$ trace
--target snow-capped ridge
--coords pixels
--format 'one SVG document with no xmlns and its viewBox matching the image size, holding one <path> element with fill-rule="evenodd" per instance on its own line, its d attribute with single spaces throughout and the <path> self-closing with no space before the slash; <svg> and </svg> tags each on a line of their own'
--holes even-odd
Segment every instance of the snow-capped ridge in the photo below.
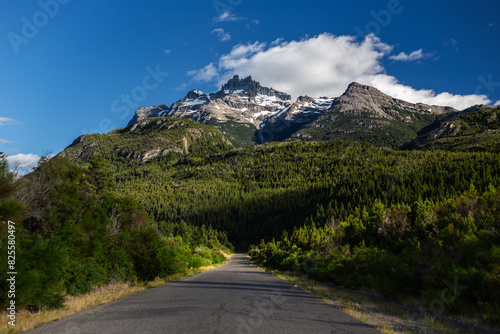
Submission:
<svg viewBox="0 0 500 334">
<path fill-rule="evenodd" d="M 247 138 L 247 145 L 257 138 L 261 138 L 261 142 L 276 140 L 276 136 L 281 136 L 279 140 L 290 138 L 316 138 L 308 132 L 317 133 L 327 131 L 326 137 L 341 134 L 355 133 L 360 129 L 382 128 L 393 122 L 402 122 L 404 126 L 417 123 L 427 119 L 431 119 L 433 115 L 454 112 L 453 108 L 411 103 L 391 97 L 372 87 L 354 82 L 350 84 L 342 95 L 335 98 L 323 97 L 299 96 L 294 102 L 289 94 L 262 85 L 250 76 L 243 78 L 235 75 L 224 84 L 218 92 L 206 93 L 198 89 L 190 90 L 184 98 L 172 104 L 169 109 L 166 105 L 139 108 L 131 123 L 144 118 L 163 116 L 167 117 L 188 118 L 204 124 L 211 124 L 220 129 L 229 136 L 240 136 L 239 132 L 251 133 L 255 130 L 255 136 Z M 353 130 L 349 130 L 353 126 L 361 127 Z M 333 124 L 330 132 L 324 129 L 328 128 Z M 306 130 L 311 128 L 324 130 Z"/>
</svg>

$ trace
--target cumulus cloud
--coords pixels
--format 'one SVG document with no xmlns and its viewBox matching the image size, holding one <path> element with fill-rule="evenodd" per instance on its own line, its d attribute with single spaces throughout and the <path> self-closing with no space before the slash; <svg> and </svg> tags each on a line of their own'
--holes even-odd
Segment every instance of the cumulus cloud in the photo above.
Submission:
<svg viewBox="0 0 500 334">
<path fill-rule="evenodd" d="M 4 117 L 0 117 L 0 126 L 4 126 L 13 125 L 17 123 L 18 122 L 10 118 Z"/>
<path fill-rule="evenodd" d="M 188 72 L 195 80 L 208 82 L 216 79 L 218 88 L 235 74 L 242 76 L 251 75 L 263 84 L 290 94 L 295 98 L 304 94 L 317 97 L 322 96 L 336 97 L 341 95 L 350 83 L 355 81 L 373 86 L 387 94 L 414 103 L 423 103 L 447 106 L 463 109 L 475 104 L 490 102 L 485 95 L 455 95 L 447 92 L 437 93 L 428 89 L 418 90 L 402 84 L 394 77 L 387 74 L 381 60 L 390 54 L 393 48 L 372 34 L 359 43 L 354 36 L 337 36 L 327 33 L 313 37 L 289 42 L 277 40 L 270 45 L 259 42 L 235 45 L 229 54 L 222 55 L 216 65 L 212 63 L 202 69 Z"/>
<path fill-rule="evenodd" d="M 219 74 L 216 67 L 213 63 L 211 63 L 199 70 L 190 71 L 186 74 L 189 76 L 192 76 L 194 81 L 209 82 L 216 78 Z"/>
<path fill-rule="evenodd" d="M 241 20 L 242 18 L 237 17 L 232 13 L 228 11 L 223 12 L 221 15 L 214 18 L 213 21 L 214 23 L 225 22 L 232 22 Z"/>
<path fill-rule="evenodd" d="M 500 106 L 500 100 L 496 101 L 494 105 L 496 106 Z"/>
<path fill-rule="evenodd" d="M 210 33 L 215 34 L 213 33 L 217 34 L 220 41 L 228 41 L 231 39 L 231 35 L 230 34 L 225 32 L 225 30 L 221 28 L 216 28 L 218 29 L 215 29 Z"/>
<path fill-rule="evenodd" d="M 22 173 L 30 172 L 34 167 L 36 167 L 41 157 L 35 154 L 30 153 L 28 154 L 19 153 L 19 154 L 7 156 L 7 161 L 11 170 L 17 170 Z"/>
<path fill-rule="evenodd" d="M 379 74 L 381 75 L 369 76 L 360 79 L 359 82 L 375 87 L 381 91 L 393 97 L 415 103 L 420 102 L 431 105 L 450 106 L 455 108 L 461 110 L 476 104 L 488 104 L 490 101 L 486 95 L 476 95 L 472 94 L 468 95 L 455 95 L 447 92 L 437 93 L 433 90 L 429 89 L 422 89 L 418 90 L 400 83 L 398 81 L 395 77 L 383 74 Z"/>
<path fill-rule="evenodd" d="M 432 54 L 424 54 L 422 48 L 418 50 L 414 51 L 409 54 L 404 53 L 406 52 L 401 52 L 397 55 L 393 55 L 389 57 L 389 59 L 406 62 L 419 60 L 422 59 L 428 58 L 432 56 Z"/>
</svg>

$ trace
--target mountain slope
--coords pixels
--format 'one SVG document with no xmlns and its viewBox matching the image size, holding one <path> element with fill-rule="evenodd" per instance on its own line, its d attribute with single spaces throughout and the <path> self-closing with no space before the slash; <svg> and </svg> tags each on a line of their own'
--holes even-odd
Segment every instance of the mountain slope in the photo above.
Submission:
<svg viewBox="0 0 500 334">
<path fill-rule="evenodd" d="M 355 83 L 351 83 L 343 95 L 334 99 L 324 99 L 300 98 L 294 105 L 281 115 L 270 118 L 262 128 L 260 138 L 265 140 L 266 136 L 273 139 L 302 139 L 318 141 L 331 140 L 350 140 L 373 143 L 378 146 L 385 146 L 396 148 L 417 137 L 417 132 L 435 121 L 440 115 L 457 111 L 452 108 L 410 103 L 387 95 L 372 87 Z"/>
<path fill-rule="evenodd" d="M 408 146 L 408 148 L 427 150 L 468 151 L 479 151 L 500 152 L 500 107 L 477 105 L 457 114 L 450 115 L 423 133 Z"/>
<path fill-rule="evenodd" d="M 211 126 L 203 125 L 188 119 L 179 119 L 164 117 L 142 119 L 128 127 L 115 130 L 105 135 L 96 134 L 82 135 L 58 155 L 73 160 L 86 160 L 93 155 L 103 155 L 107 157 L 121 157 L 144 162 L 152 159 L 158 156 L 181 155 L 189 154 L 200 155 L 223 152 L 233 148 L 227 138 Z"/>
<path fill-rule="evenodd" d="M 151 117 L 161 116 L 183 118 L 189 118 L 203 124 L 210 124 L 221 131 L 236 146 L 241 147 L 253 144 L 255 133 L 267 116 L 285 108 L 292 104 L 290 95 L 262 86 L 251 78 L 251 76 L 241 79 L 237 75 L 224 84 L 219 92 L 207 94 L 198 89 L 192 90 L 182 99 L 172 104 L 170 108 L 163 105 L 143 108 L 139 108 L 128 125 L 130 126 L 137 121 Z"/>
<path fill-rule="evenodd" d="M 379 146 L 397 148 L 416 138 L 419 131 L 442 118 L 442 115 L 457 112 L 453 108 L 410 103 L 387 95 L 372 87 L 352 82 L 343 95 L 337 98 L 300 96 L 294 103 L 290 95 L 262 86 L 250 76 L 242 79 L 236 75 L 217 92 L 208 94 L 196 89 L 191 91 L 182 99 L 174 103 L 169 107 L 163 105 L 139 108 L 128 126 L 139 120 L 159 116 L 189 118 L 203 124 L 211 124 L 222 132 L 237 148 L 259 143 L 297 139 L 317 141 L 332 140 L 351 140 L 374 143 Z"/>
</svg>

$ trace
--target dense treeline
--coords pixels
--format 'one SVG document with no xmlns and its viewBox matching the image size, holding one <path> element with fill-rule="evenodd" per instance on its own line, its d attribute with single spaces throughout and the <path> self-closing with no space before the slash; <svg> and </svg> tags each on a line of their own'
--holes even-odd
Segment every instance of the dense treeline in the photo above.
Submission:
<svg viewBox="0 0 500 334">
<path fill-rule="evenodd" d="M 264 265 L 301 274 L 306 274 L 317 279 L 356 289 L 364 288 L 376 291 L 391 299 L 421 299 L 425 308 L 435 313 L 445 311 L 469 315 L 478 315 L 489 324 L 500 324 L 500 206 L 500 192 L 492 186 L 480 197 L 473 186 L 463 196 L 436 203 L 421 199 L 410 205 L 395 205 L 388 207 L 377 200 L 371 206 L 356 210 L 344 220 L 330 222 L 321 227 L 311 224 L 300 227 L 290 234 L 284 233 L 279 241 L 261 242 L 259 246 L 252 246 L 249 254 Z"/>
<path fill-rule="evenodd" d="M 500 186 L 500 160 L 498 154 L 486 153 L 399 151 L 351 142 L 332 141 L 317 143 L 279 143 L 257 146 L 206 157 L 172 155 L 155 159 L 143 164 L 120 158 L 112 160 L 113 172 L 116 178 L 118 189 L 125 194 L 135 196 L 158 223 L 161 231 L 165 224 L 185 222 L 197 226 L 205 225 L 226 232 L 231 241 L 241 249 L 246 249 L 250 243 L 258 243 L 261 238 L 279 237 L 283 230 L 292 231 L 294 226 L 300 226 L 306 221 L 322 224 L 331 219 L 345 219 L 357 209 L 370 206 L 377 200 L 386 206 L 415 202 L 420 198 L 438 201 L 459 196 L 473 184 L 481 192 L 486 191 L 489 184 Z"/>
<path fill-rule="evenodd" d="M 0 161 L 0 218 L 4 221 L 11 220 L 15 222 L 16 251 L 15 256 L 15 269 L 18 273 L 16 284 L 16 308 L 60 307 L 66 294 L 74 295 L 89 292 L 93 287 L 113 281 L 145 281 L 194 268 L 224 261 L 223 251 L 231 247 L 225 234 L 214 230 L 210 227 L 195 227 L 182 223 L 163 224 L 162 228 L 167 234 L 160 233 L 158 227 L 132 196 L 117 195 L 112 175 L 107 170 L 103 159 L 94 157 L 88 162 L 88 168 L 82 168 L 64 159 L 56 158 L 50 160 L 44 159 L 34 171 L 16 182 L 2 157 Z M 0 307 L 7 307 L 7 270 L 2 270 L 0 277 Z M 2 254 L 7 254 L 8 225 L 4 223 L 0 225 L 0 246 Z M 8 265 L 6 256 L 1 255 L 0 266 L 5 269 Z"/>
</svg>

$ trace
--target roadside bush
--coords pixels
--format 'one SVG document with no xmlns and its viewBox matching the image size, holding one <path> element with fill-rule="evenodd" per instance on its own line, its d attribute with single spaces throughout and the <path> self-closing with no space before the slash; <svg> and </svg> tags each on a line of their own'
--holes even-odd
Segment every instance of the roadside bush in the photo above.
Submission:
<svg viewBox="0 0 500 334">
<path fill-rule="evenodd" d="M 38 237 L 31 241 L 23 241 L 17 249 L 16 261 L 17 260 L 16 270 L 23 275 L 17 275 L 16 294 L 16 301 L 18 308 L 27 307 L 33 310 L 38 310 L 42 308 L 57 308 L 63 305 L 64 293 L 63 279 L 64 269 L 68 263 L 68 259 L 66 255 L 66 250 L 51 242 Z"/>
<path fill-rule="evenodd" d="M 498 315 L 500 295 L 500 237 L 498 233 L 498 218 L 500 214 L 500 195 L 492 186 L 480 197 L 472 185 L 469 191 L 458 198 L 446 200 L 440 203 L 420 199 L 409 207 L 404 205 L 388 208 L 376 202 L 371 210 L 357 209 L 345 221 L 316 228 L 314 224 L 306 225 L 295 230 L 289 239 L 285 232 L 281 241 L 262 242 L 250 250 L 250 255 L 266 266 L 307 274 L 314 278 L 350 288 L 374 290 L 391 299 L 400 300 L 419 298 L 429 308 L 438 306 L 449 313 L 481 316 L 488 324 L 498 324 L 500 320 Z"/>
</svg>

